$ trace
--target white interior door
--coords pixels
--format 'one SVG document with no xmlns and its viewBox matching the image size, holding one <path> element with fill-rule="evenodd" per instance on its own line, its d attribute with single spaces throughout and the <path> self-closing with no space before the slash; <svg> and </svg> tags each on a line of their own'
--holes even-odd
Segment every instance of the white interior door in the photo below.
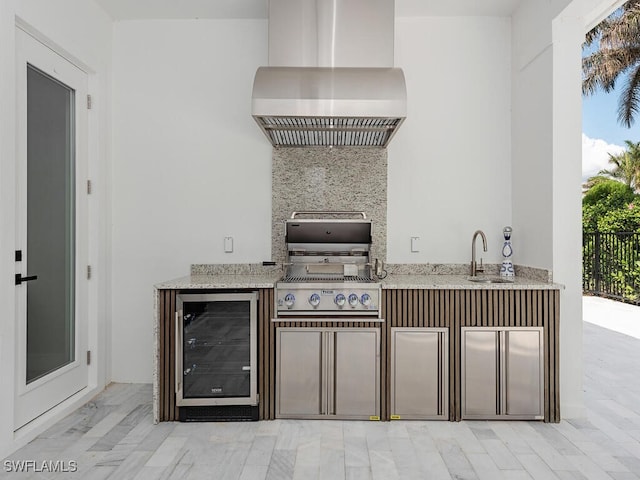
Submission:
<svg viewBox="0 0 640 480">
<path fill-rule="evenodd" d="M 87 202 L 85 189 L 87 174 L 87 74 L 20 29 L 16 29 L 17 69 L 16 97 L 17 101 L 17 148 L 16 189 L 17 193 L 16 284 L 17 338 L 15 424 L 16 430 L 36 418 L 87 386 L 87 289 L 85 271 L 87 263 Z"/>
</svg>

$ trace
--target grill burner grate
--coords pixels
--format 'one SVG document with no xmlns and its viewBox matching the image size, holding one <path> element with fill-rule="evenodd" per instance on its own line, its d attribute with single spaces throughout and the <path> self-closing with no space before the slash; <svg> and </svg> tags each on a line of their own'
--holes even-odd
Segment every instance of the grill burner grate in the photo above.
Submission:
<svg viewBox="0 0 640 480">
<path fill-rule="evenodd" d="M 307 276 L 297 275 L 290 275 L 292 276 L 287 276 L 281 281 L 284 283 L 293 283 L 316 282 L 328 281 L 343 282 L 348 282 L 371 283 L 372 281 L 369 277 L 363 276 L 354 276 L 332 275 L 311 275 Z"/>
</svg>

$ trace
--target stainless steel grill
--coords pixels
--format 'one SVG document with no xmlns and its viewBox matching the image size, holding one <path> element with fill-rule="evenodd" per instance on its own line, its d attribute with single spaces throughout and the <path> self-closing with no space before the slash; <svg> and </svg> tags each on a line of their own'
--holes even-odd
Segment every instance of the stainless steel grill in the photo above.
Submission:
<svg viewBox="0 0 640 480">
<path fill-rule="evenodd" d="M 307 315 L 380 317 L 380 284 L 372 280 L 370 255 L 371 239 L 371 223 L 363 212 L 295 212 L 285 224 L 286 247 L 288 254 L 287 269 L 284 279 L 276 284 L 277 316 Z M 321 215 L 325 218 L 297 219 L 298 215 L 311 215 Z M 363 219 L 340 219 L 335 217 L 357 214 Z"/>
</svg>

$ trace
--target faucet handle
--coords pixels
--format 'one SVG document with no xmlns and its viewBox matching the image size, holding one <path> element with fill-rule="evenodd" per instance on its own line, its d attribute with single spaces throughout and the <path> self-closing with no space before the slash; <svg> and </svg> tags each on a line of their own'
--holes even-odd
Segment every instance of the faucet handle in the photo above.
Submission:
<svg viewBox="0 0 640 480">
<path fill-rule="evenodd" d="M 480 261 L 480 265 L 475 267 L 477 268 L 474 270 L 478 273 L 483 273 L 484 271 L 483 263 L 483 259 L 481 257 Z"/>
</svg>

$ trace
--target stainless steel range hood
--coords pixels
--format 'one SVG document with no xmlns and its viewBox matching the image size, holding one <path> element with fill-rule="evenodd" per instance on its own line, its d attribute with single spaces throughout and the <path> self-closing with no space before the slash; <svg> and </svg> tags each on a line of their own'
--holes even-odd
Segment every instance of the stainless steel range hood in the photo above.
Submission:
<svg viewBox="0 0 640 480">
<path fill-rule="evenodd" d="M 406 116 L 406 89 L 403 71 L 393 66 L 394 0 L 270 0 L 269 35 L 269 66 L 258 68 L 254 81 L 252 100 L 252 114 L 260 127 L 275 147 L 339 146 L 386 147 Z"/>
</svg>

